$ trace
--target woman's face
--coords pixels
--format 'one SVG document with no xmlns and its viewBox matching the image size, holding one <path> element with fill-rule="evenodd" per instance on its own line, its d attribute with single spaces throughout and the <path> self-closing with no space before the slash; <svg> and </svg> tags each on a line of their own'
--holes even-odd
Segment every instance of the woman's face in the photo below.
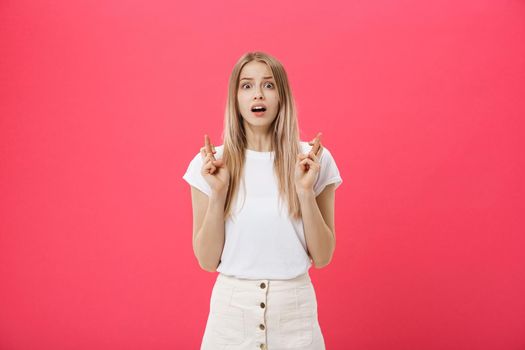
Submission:
<svg viewBox="0 0 525 350">
<path fill-rule="evenodd" d="M 274 78 L 269 67 L 263 62 L 255 61 L 251 61 L 242 68 L 240 75 L 239 86 L 237 94 L 239 109 L 244 121 L 254 126 L 269 126 L 277 116 L 279 100 L 278 99 L 278 93 Z M 263 106 L 262 110 L 252 109 L 256 106 Z"/>
</svg>

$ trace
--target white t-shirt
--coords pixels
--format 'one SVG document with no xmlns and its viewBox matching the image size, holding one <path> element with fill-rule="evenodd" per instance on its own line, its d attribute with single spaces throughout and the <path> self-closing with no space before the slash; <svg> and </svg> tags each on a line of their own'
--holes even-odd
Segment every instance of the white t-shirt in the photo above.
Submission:
<svg viewBox="0 0 525 350">
<path fill-rule="evenodd" d="M 279 205 L 278 182 L 273 170 L 273 162 L 274 152 L 260 152 L 247 149 L 244 173 L 246 192 L 241 181 L 236 202 L 232 207 L 234 216 L 225 221 L 225 243 L 217 271 L 230 276 L 248 279 L 291 279 L 308 271 L 312 264 L 308 255 L 302 219 L 293 219 L 289 216 L 286 201 Z M 343 182 L 336 164 L 329 150 L 324 145 L 320 160 L 320 172 L 314 185 L 314 192 L 317 197 L 328 184 L 335 183 L 336 188 Z M 191 185 L 210 196 L 211 188 L 201 174 L 202 158 L 200 151 L 191 161 L 183 178 Z M 224 145 L 215 146 L 215 159 L 221 159 Z M 306 142 L 301 141 L 302 153 L 308 153 L 312 147 Z"/>
</svg>

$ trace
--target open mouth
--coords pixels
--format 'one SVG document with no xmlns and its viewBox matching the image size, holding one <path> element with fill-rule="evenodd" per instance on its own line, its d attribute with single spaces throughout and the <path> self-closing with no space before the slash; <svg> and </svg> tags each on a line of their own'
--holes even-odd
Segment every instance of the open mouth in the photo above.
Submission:
<svg viewBox="0 0 525 350">
<path fill-rule="evenodd" d="M 261 106 L 260 107 L 259 106 L 255 107 L 254 107 L 250 110 L 255 113 L 260 112 L 265 112 L 266 110 L 266 108 Z"/>
</svg>

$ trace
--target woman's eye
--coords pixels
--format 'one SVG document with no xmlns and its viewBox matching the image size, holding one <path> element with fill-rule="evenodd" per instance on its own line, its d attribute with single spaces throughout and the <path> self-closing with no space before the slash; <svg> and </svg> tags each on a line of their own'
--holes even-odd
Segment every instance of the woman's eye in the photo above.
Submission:
<svg viewBox="0 0 525 350">
<path fill-rule="evenodd" d="M 270 82 L 268 82 L 264 85 L 266 86 L 270 86 L 270 88 L 273 88 L 274 86 L 274 84 Z M 246 84 L 241 84 L 241 88 L 244 89 L 246 89 L 244 88 L 251 85 L 248 83 L 244 83 Z"/>
</svg>

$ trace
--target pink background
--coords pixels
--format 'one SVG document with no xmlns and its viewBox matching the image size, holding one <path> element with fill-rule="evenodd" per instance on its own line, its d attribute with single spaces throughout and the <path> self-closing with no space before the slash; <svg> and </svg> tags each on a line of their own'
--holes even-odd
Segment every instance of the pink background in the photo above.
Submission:
<svg viewBox="0 0 525 350">
<path fill-rule="evenodd" d="M 324 132 L 324 145 L 332 151 L 344 181 L 336 194 L 336 253 L 329 267 L 310 270 L 319 303 L 319 319 L 328 349 L 383 350 L 426 349 L 525 349 L 524 133 L 525 129 L 525 3 L 521 1 L 342 1 L 195 1 L 59 1 L 2 1 L 0 13 L 0 350 L 44 349 L 198 349 L 208 313 L 210 292 L 217 275 L 201 270 L 193 254 L 190 190 L 182 175 L 208 133 L 215 144 L 220 144 L 228 77 L 236 60 L 246 51 L 263 50 L 279 58 L 287 70 L 298 106 L 302 140 L 310 140 L 318 130 Z"/>
</svg>

